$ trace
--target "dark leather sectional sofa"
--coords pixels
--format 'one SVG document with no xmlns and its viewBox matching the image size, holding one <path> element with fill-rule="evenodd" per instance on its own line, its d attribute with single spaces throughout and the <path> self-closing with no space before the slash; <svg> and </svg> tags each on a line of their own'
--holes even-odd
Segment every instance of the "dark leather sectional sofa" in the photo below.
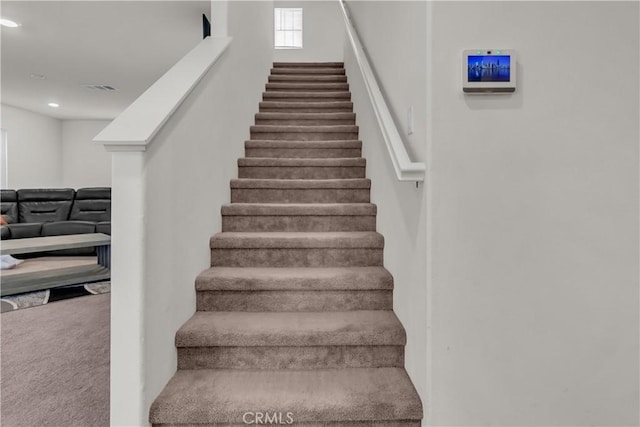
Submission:
<svg viewBox="0 0 640 427">
<path fill-rule="evenodd" d="M 102 187 L 70 189 L 36 189 L 0 190 L 0 205 L 1 213 L 9 224 L 1 227 L 1 240 L 60 235 L 94 233 L 111 234 L 111 189 Z"/>
</svg>

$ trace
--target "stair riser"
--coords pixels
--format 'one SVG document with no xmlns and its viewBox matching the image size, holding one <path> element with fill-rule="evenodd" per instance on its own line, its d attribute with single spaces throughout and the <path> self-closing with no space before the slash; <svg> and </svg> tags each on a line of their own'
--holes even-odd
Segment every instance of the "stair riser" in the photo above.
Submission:
<svg viewBox="0 0 640 427">
<path fill-rule="evenodd" d="M 376 248 L 315 248 L 311 249 L 303 248 L 273 248 L 251 249 L 236 249 L 224 248 L 224 249 L 211 249 L 211 266 L 246 267 L 336 267 L 359 266 L 383 266 L 383 250 Z"/>
<path fill-rule="evenodd" d="M 323 94 L 329 92 L 348 92 L 349 89 L 347 84 L 324 83 L 309 85 L 302 83 L 268 83 L 265 88 L 265 93 L 271 94 L 275 92 L 285 93 L 294 95 L 301 92 L 311 92 L 315 94 Z"/>
<path fill-rule="evenodd" d="M 349 91 L 349 85 L 346 83 L 300 83 L 280 82 L 275 83 L 267 83 L 265 87 L 266 91 L 299 92 L 315 91 L 319 92 L 330 91 L 328 92 L 343 91 Z"/>
<path fill-rule="evenodd" d="M 309 107 L 305 107 L 304 103 L 300 102 L 300 106 L 283 108 L 273 107 L 260 107 L 258 112 L 265 113 L 273 112 L 282 113 L 333 113 L 352 112 L 354 108 L 350 107 L 322 108 Z"/>
<path fill-rule="evenodd" d="M 262 113 L 266 113 L 271 112 L 278 113 L 353 113 L 353 103 L 350 101 L 337 101 L 333 102 L 315 101 L 311 103 L 305 102 L 283 102 L 276 100 L 264 101 L 259 103 L 259 111 Z"/>
<path fill-rule="evenodd" d="M 365 178 L 365 167 L 250 167 L 246 167 L 239 167 L 239 178 L 272 179 L 344 179 Z"/>
<path fill-rule="evenodd" d="M 279 92 L 276 96 L 272 96 L 276 93 L 272 92 L 266 92 L 263 96 L 263 101 L 268 102 L 287 102 L 299 104 L 303 103 L 312 102 L 335 102 L 350 101 L 350 96 L 338 96 L 334 95 L 326 96 L 319 96 L 323 93 L 318 92 L 318 96 L 295 96 L 295 92 L 285 93 Z"/>
<path fill-rule="evenodd" d="M 255 118 L 255 125 L 268 125 L 285 126 L 289 125 L 296 126 L 326 126 L 349 125 L 355 125 L 355 118 L 351 119 L 269 119 Z"/>
<path fill-rule="evenodd" d="M 271 68 L 271 75 L 345 75 L 345 70 L 340 68 L 308 68 L 299 67 L 295 68 Z"/>
<path fill-rule="evenodd" d="M 253 188 L 237 188 L 231 190 L 231 202 L 234 203 L 370 203 L 370 192 L 368 188 L 358 189 L 276 189 Z"/>
<path fill-rule="evenodd" d="M 347 77 L 343 75 L 273 75 L 268 78 L 268 82 L 281 83 L 347 83 Z"/>
<path fill-rule="evenodd" d="M 368 310 L 393 310 L 392 290 L 367 290 L 357 291 L 352 291 L 201 291 L 197 292 L 197 311 L 231 311 L 254 312 L 280 312 L 339 311 Z"/>
<path fill-rule="evenodd" d="M 301 101 L 312 102 L 350 102 L 351 98 L 351 93 L 347 91 L 317 91 L 313 92 L 303 91 L 269 91 L 267 92 L 263 92 L 263 102 L 273 101 L 274 102 L 297 102 Z"/>
<path fill-rule="evenodd" d="M 245 148 L 245 157 L 274 158 L 356 158 L 361 157 L 361 149 L 322 148 L 314 149 L 293 148 L 289 149 L 285 148 Z"/>
<path fill-rule="evenodd" d="M 178 348 L 178 369 L 317 369 L 403 367 L 404 355 L 403 346 L 318 346 L 296 347 L 186 347 Z"/>
<path fill-rule="evenodd" d="M 244 215 L 242 216 L 222 216 L 222 231 L 229 232 L 260 232 L 267 231 L 300 232 L 376 231 L 376 216 L 335 216 L 331 215 L 317 216 L 269 216 L 265 215 L 255 216 Z"/>
<path fill-rule="evenodd" d="M 270 132 L 250 131 L 251 139 L 260 140 L 273 140 L 296 141 L 305 141 L 348 140 L 358 140 L 358 132 Z"/>
</svg>

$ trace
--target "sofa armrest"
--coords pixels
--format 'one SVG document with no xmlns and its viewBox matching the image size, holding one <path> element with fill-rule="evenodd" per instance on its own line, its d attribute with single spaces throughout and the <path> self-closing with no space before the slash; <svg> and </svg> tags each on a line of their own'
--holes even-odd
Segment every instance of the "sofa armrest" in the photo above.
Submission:
<svg viewBox="0 0 640 427">
<path fill-rule="evenodd" d="M 99 233 L 103 233 L 109 235 L 111 235 L 111 221 L 103 221 L 105 222 L 100 222 L 96 224 L 96 232 Z"/>
</svg>

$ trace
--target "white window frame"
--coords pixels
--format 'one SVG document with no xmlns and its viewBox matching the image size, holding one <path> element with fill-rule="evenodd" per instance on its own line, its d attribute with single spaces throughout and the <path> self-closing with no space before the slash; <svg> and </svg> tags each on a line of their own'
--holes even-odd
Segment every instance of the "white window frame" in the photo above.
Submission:
<svg viewBox="0 0 640 427">
<path fill-rule="evenodd" d="M 274 8 L 274 49 L 303 49 L 303 30 L 304 26 L 303 23 L 304 17 L 302 8 Z M 291 13 L 291 23 L 290 28 L 283 28 L 286 13 Z M 296 28 L 294 15 L 298 13 L 300 14 L 300 28 Z M 295 40 L 294 33 L 299 33 L 300 45 L 295 44 Z M 279 35 L 283 35 L 284 43 L 278 45 Z M 291 43 L 287 43 L 287 39 L 291 40 Z"/>
</svg>

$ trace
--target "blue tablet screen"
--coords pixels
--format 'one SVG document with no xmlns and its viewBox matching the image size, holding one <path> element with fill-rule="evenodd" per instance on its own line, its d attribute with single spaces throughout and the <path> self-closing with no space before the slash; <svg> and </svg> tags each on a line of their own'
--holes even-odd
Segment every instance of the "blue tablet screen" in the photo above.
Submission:
<svg viewBox="0 0 640 427">
<path fill-rule="evenodd" d="M 468 55 L 468 82 L 510 82 L 510 55 Z"/>
</svg>

